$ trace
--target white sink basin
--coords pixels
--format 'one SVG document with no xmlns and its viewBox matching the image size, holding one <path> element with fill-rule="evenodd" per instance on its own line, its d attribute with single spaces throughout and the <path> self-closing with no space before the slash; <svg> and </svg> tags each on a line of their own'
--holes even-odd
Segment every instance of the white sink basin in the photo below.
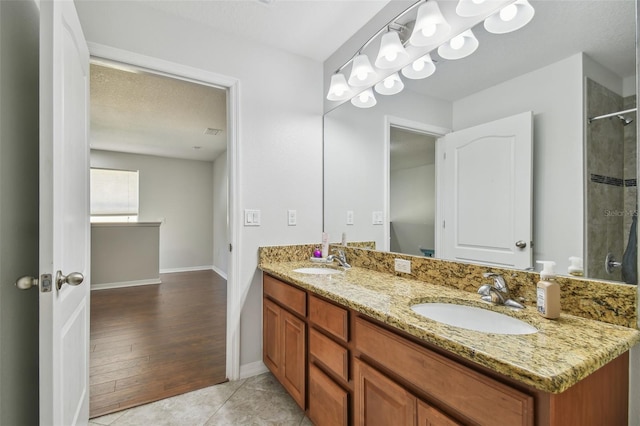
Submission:
<svg viewBox="0 0 640 426">
<path fill-rule="evenodd" d="M 304 274 L 323 275 L 327 275 L 336 274 L 342 272 L 339 270 L 330 268 L 310 267 L 304 267 L 306 268 L 302 268 L 294 269 L 293 272 L 303 273 Z"/>
<path fill-rule="evenodd" d="M 537 333 L 537 329 L 524 321 L 493 311 L 485 309 L 463 305 L 444 303 L 424 303 L 415 305 L 411 307 L 414 312 L 433 320 L 453 326 L 476 331 L 496 334 L 519 335 Z"/>
</svg>

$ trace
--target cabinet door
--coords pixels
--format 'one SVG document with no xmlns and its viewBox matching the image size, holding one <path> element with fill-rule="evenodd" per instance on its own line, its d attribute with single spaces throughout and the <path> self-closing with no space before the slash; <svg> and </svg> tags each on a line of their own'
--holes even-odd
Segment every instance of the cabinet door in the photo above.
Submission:
<svg viewBox="0 0 640 426">
<path fill-rule="evenodd" d="M 305 322 L 287 311 L 281 310 L 282 320 L 282 367 L 281 382 L 301 408 L 305 410 L 305 373 L 306 357 L 305 353 L 306 347 L 306 326 Z"/>
<path fill-rule="evenodd" d="M 355 424 L 365 426 L 386 426 L 390 425 L 403 426 L 414 426 L 416 421 L 416 398 L 402 387 L 397 384 L 370 366 L 356 358 L 354 368 L 355 389 L 354 393 L 355 403 Z"/>
<path fill-rule="evenodd" d="M 348 392 L 339 386 L 319 369 L 314 364 L 309 364 L 309 417 L 315 426 L 347 426 L 349 422 L 348 417 L 349 410 L 348 409 L 349 399 Z"/>
<path fill-rule="evenodd" d="M 418 418 L 418 426 L 461 426 L 461 424 L 453 420 L 438 410 L 422 401 L 418 400 L 417 416 Z"/>
<path fill-rule="evenodd" d="M 281 346 L 282 348 L 281 337 L 282 334 L 281 329 L 281 308 L 269 300 L 264 298 L 263 309 L 263 360 L 265 364 L 276 377 L 280 377 L 281 361 Z"/>
</svg>

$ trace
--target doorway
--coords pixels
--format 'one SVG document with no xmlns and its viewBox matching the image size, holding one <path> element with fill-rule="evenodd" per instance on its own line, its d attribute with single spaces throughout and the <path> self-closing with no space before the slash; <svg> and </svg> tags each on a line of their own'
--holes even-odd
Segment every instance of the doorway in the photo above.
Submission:
<svg viewBox="0 0 640 426">
<path fill-rule="evenodd" d="M 117 80 L 129 93 L 113 95 L 108 99 L 128 103 L 148 102 L 139 115 L 130 113 L 117 117 L 117 105 L 109 104 L 94 109 L 93 74 L 92 79 L 92 112 L 97 109 L 107 118 L 95 122 L 92 115 L 92 127 L 99 131 L 91 135 L 92 163 L 95 151 L 97 165 L 103 168 L 108 161 L 117 168 L 140 170 L 141 177 L 139 221 L 157 221 L 167 232 L 160 234 L 159 267 L 163 284 L 100 291 L 94 299 L 104 301 L 103 292 L 115 292 L 126 295 L 121 304 L 134 299 L 134 293 L 147 292 L 151 306 L 162 307 L 180 297 L 180 286 L 213 284 L 219 290 L 217 302 L 223 302 L 223 319 L 216 318 L 217 330 L 213 338 L 218 346 L 215 369 L 219 382 L 230 376 L 229 371 L 236 361 L 226 346 L 226 337 L 233 326 L 226 321 L 227 287 L 232 287 L 233 272 L 237 265 L 227 249 L 233 239 L 233 176 L 235 156 L 235 118 L 232 111 L 227 117 L 227 111 L 235 102 L 233 84 L 222 86 L 211 78 L 205 79 L 157 70 L 147 67 L 94 58 L 91 68 L 107 66 L 108 72 L 96 73 L 107 86 Z M 223 98 L 214 103 L 213 110 L 222 114 L 201 126 L 199 121 L 190 119 L 189 111 L 210 112 L 212 107 L 202 97 L 184 101 L 184 91 L 222 92 Z M 159 385 L 181 393 L 202 387 L 204 382 L 191 373 L 184 373 L 181 383 Z M 201 215 L 208 209 L 185 200 L 158 200 L 171 193 L 171 189 L 186 194 L 200 191 L 195 200 L 200 198 L 211 209 L 206 218 Z M 166 322 L 168 335 L 173 329 L 170 321 L 183 322 L 180 317 L 191 317 L 184 306 L 195 306 L 196 300 L 179 307 L 181 315 L 158 316 L 155 321 Z M 103 387 L 92 387 L 92 392 L 103 392 L 110 387 L 123 387 L 125 382 L 109 381 L 103 376 L 95 384 Z M 115 115 L 116 122 L 126 125 L 110 133 L 107 128 L 109 115 Z M 165 97 L 169 99 L 179 107 L 168 113 L 159 106 Z M 138 90 L 143 86 L 159 85 L 164 81 L 170 85 L 157 87 L 160 94 Z M 176 351 L 160 355 L 189 360 L 187 355 Z M 147 180 L 146 189 L 154 194 L 144 194 L 143 173 L 153 177 Z M 122 352 L 113 346 L 116 363 L 123 358 Z M 150 310 L 145 315 L 160 315 L 160 309 Z M 103 411 L 91 410 L 91 416 L 107 413 Z M 171 392 L 156 392 L 161 397 L 171 396 Z M 97 364 L 106 365 L 103 352 Z M 148 402 L 153 399 L 137 397 L 140 403 Z M 136 378 L 128 377 L 128 382 L 136 386 Z M 176 177 L 162 182 L 163 175 Z M 142 77 L 148 77 L 152 82 L 141 82 Z M 120 409 L 133 405 L 123 402 Z M 107 303 L 99 308 L 103 315 Z M 204 169 L 205 177 L 195 169 Z M 163 333 L 158 333 L 158 340 L 164 339 Z M 142 135 L 145 131 L 151 134 L 146 138 Z M 190 181 L 184 176 L 194 174 Z M 112 162 L 127 164 L 120 167 Z M 163 293 L 169 295 L 161 302 Z M 185 287 L 184 292 L 194 291 Z"/>
</svg>

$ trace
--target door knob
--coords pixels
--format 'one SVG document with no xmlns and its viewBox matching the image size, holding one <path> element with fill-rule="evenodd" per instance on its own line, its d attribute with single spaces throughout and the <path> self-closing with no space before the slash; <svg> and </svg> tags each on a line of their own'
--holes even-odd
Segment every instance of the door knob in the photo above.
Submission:
<svg viewBox="0 0 640 426">
<path fill-rule="evenodd" d="M 78 272 L 73 272 L 67 275 L 63 275 L 61 271 L 57 271 L 56 278 L 56 286 L 59 291 L 64 284 L 68 284 L 72 286 L 76 286 L 82 283 L 84 279 L 83 275 Z"/>
<path fill-rule="evenodd" d="M 520 240 L 515 243 L 515 245 L 516 247 L 521 249 L 526 248 L 527 244 L 525 241 Z"/>
<path fill-rule="evenodd" d="M 27 290 L 32 288 L 33 287 L 38 287 L 38 278 L 31 276 L 22 276 L 16 280 L 15 285 L 18 289 L 23 290 Z"/>
</svg>

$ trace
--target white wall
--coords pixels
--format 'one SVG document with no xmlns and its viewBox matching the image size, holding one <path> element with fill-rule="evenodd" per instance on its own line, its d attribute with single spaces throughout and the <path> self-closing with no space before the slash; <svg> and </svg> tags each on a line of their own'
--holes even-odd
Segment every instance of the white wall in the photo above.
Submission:
<svg viewBox="0 0 640 426">
<path fill-rule="evenodd" d="M 160 227 L 160 272 L 194 269 L 210 269 L 213 264 L 213 162 L 187 160 L 96 150 L 91 150 L 91 167 L 131 170 L 139 170 L 139 222 L 163 221 Z"/>
<path fill-rule="evenodd" d="M 319 239 L 322 229 L 322 63 L 229 36 L 202 25 L 170 16 L 146 7 L 142 1 L 89 1 L 76 4 L 85 35 L 89 41 L 208 71 L 238 79 L 240 83 L 239 118 L 240 127 L 239 144 L 240 172 L 239 192 L 240 208 L 261 209 L 263 226 L 242 228 L 235 249 L 240 251 L 240 273 L 235 284 L 247 295 L 241 315 L 240 344 L 240 364 L 247 365 L 262 360 L 261 274 L 257 271 L 257 248 L 263 245 L 307 243 Z M 297 209 L 298 226 L 287 226 L 286 209 Z"/>
<path fill-rule="evenodd" d="M 229 241 L 228 226 L 228 177 L 227 156 L 225 152 L 216 159 L 213 164 L 213 265 L 215 270 L 224 277 L 227 278 L 229 253 L 228 248 Z"/>
<path fill-rule="evenodd" d="M 29 425 L 38 423 L 38 289 L 20 291 L 12 285 L 18 277 L 25 275 L 38 276 L 38 270 L 38 107 L 38 75 L 39 13 L 33 1 L 0 1 L 0 183 L 0 315 L 0 425 Z"/>
<path fill-rule="evenodd" d="M 348 241 L 375 241 L 378 248 L 385 247 L 383 225 L 372 225 L 372 211 L 385 211 L 384 189 L 388 178 L 383 171 L 387 169 L 388 156 L 385 135 L 388 131 L 385 127 L 385 118 L 388 114 L 394 117 L 443 128 L 452 128 L 451 106 L 449 102 L 426 97 L 407 90 L 398 96 L 378 96 L 378 104 L 372 109 L 359 109 L 348 103 L 344 104 L 325 115 L 325 161 L 324 228 L 330 235 L 332 241 L 339 241 L 342 232 L 346 232 Z M 346 225 L 346 210 L 354 210 L 354 225 Z"/>
<path fill-rule="evenodd" d="M 458 130 L 528 111 L 534 111 L 533 175 L 533 223 L 534 259 L 556 261 L 558 273 L 567 273 L 569 255 L 583 257 L 583 100 L 582 55 L 578 54 L 551 65 L 510 80 L 457 101 L 453 105 L 453 129 Z"/>
</svg>

